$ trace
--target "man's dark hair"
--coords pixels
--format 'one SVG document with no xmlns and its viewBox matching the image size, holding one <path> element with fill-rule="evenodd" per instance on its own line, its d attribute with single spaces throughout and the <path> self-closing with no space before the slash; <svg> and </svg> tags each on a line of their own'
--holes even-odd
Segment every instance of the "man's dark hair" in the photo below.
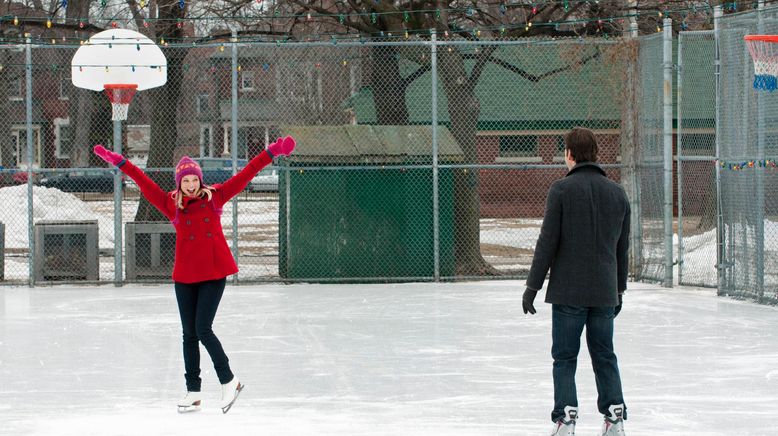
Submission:
<svg viewBox="0 0 778 436">
<path fill-rule="evenodd" d="M 585 162 L 597 162 L 598 145 L 594 133 L 589 129 L 581 127 L 575 127 L 564 136 L 565 149 L 570 151 L 572 157 L 576 163 Z"/>
</svg>

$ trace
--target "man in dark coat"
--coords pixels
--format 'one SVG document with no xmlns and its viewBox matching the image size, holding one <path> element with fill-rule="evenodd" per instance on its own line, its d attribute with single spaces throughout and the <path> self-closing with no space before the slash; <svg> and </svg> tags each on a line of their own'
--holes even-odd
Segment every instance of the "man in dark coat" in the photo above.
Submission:
<svg viewBox="0 0 778 436">
<path fill-rule="evenodd" d="M 555 434 L 573 434 L 577 412 L 575 374 L 581 336 L 584 326 L 598 391 L 598 409 L 605 417 L 602 435 L 623 435 L 623 421 L 626 417 L 619 371 L 613 345 L 614 318 L 620 312 L 627 279 L 630 208 L 627 196 L 620 185 L 608 179 L 602 168 L 596 164 L 598 147 L 594 133 L 586 128 L 574 128 L 565 137 L 565 159 L 569 170 L 566 177 L 553 183 L 548 194 L 544 218 L 523 297 L 523 312 L 535 314 L 534 300 L 550 268 L 550 275 L 545 301 L 552 304 L 552 347 L 554 390 L 554 408 L 551 416 L 555 426 Z"/>
</svg>

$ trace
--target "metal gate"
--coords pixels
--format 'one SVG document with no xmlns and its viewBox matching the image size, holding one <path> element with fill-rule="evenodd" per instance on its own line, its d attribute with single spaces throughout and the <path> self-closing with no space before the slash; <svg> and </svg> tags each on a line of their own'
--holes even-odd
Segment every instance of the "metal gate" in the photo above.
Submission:
<svg viewBox="0 0 778 436">
<path fill-rule="evenodd" d="M 678 238 L 677 248 L 678 270 L 678 282 L 682 285 L 717 287 L 717 249 L 718 245 L 716 163 L 717 157 L 715 135 L 715 36 L 713 31 L 689 31 L 679 33 L 677 55 L 677 102 L 676 125 L 677 151 L 676 155 Z"/>
</svg>

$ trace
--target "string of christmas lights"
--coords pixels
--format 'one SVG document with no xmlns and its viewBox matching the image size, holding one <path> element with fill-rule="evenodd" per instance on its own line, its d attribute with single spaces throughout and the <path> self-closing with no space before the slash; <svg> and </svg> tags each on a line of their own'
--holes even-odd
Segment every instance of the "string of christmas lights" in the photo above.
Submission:
<svg viewBox="0 0 778 436">
<path fill-rule="evenodd" d="M 238 43 L 269 42 L 283 43 L 295 41 L 300 42 L 305 41 L 328 40 L 336 44 L 338 40 L 354 41 L 366 38 L 399 39 L 408 39 L 412 36 L 426 36 L 433 33 L 433 29 L 427 28 L 408 28 L 397 31 L 388 31 L 380 30 L 369 33 L 350 30 L 334 32 L 318 32 L 305 35 L 303 40 L 289 35 L 243 35 L 238 37 Z M 628 19 L 632 15 L 625 15 L 606 18 L 595 18 L 583 20 L 574 20 L 543 22 L 533 22 L 513 24 L 500 24 L 475 26 L 471 28 L 463 28 L 454 23 L 448 23 L 449 30 L 438 32 L 439 38 L 447 39 L 451 37 L 456 37 L 459 32 L 469 32 L 479 38 L 483 36 L 503 37 L 515 30 L 523 29 L 526 33 L 531 27 L 554 27 L 558 29 L 564 26 L 579 25 L 585 23 L 598 23 L 597 31 L 606 37 L 610 34 L 604 30 L 604 24 L 620 24 L 621 20 Z M 53 46 L 61 43 L 84 44 L 90 35 L 70 37 L 62 36 L 31 35 L 27 34 L 14 38 L 0 38 L 0 43 L 17 44 L 24 42 L 25 36 L 29 36 L 36 45 L 47 45 L 50 40 Z M 195 36 L 174 37 L 158 37 L 159 44 L 166 45 L 165 43 L 185 45 L 207 44 L 216 41 L 224 40 L 226 36 L 199 37 Z M 621 34 L 620 30 L 613 35 Z"/>
<path fill-rule="evenodd" d="M 526 34 L 532 27 L 547 27 L 552 26 L 558 29 L 564 26 L 572 27 L 597 23 L 597 32 L 607 38 L 609 34 L 605 25 L 623 24 L 623 20 L 645 16 L 656 16 L 658 20 L 669 15 L 703 11 L 710 12 L 710 6 L 698 7 L 694 5 L 688 7 L 662 10 L 657 12 L 649 11 L 614 16 L 573 19 L 554 21 L 528 21 L 521 23 L 495 23 L 491 25 L 474 25 L 470 28 L 459 27 L 457 23 L 448 23 L 449 31 L 439 32 L 439 38 L 447 39 L 449 35 L 461 32 L 470 33 L 475 37 L 490 36 L 496 38 L 503 37 L 523 29 Z M 356 31 L 348 28 L 344 31 L 328 32 L 320 32 L 305 35 L 304 41 L 326 40 L 336 44 L 340 41 L 353 41 L 368 38 L 380 38 L 388 40 L 396 40 L 409 39 L 413 36 L 425 36 L 433 33 L 431 28 L 407 28 L 392 32 L 380 30 L 370 33 Z M 223 40 L 223 36 L 198 37 L 193 35 L 176 38 L 158 37 L 159 44 L 166 46 L 195 46 Z M 339 17 L 342 23 L 343 17 L 355 17 L 380 14 L 403 14 L 405 18 L 410 13 L 435 13 L 439 16 L 441 11 L 453 12 L 473 9 L 452 8 L 429 10 L 377 12 L 352 12 L 344 14 L 316 14 L 315 17 Z M 70 37 L 65 36 L 37 35 L 32 37 L 36 45 L 54 45 L 83 44 L 89 35 Z M 289 35 L 247 35 L 239 38 L 239 43 L 273 42 L 280 44 L 293 41 L 303 41 Z M 144 25 L 154 21 L 175 21 L 180 28 L 187 21 L 207 20 L 224 21 L 231 17 L 193 17 L 170 19 L 161 19 L 143 18 Z M 0 38 L 0 44 L 19 44 L 27 34 L 14 38 Z M 251 17 L 232 17 L 234 19 L 243 19 L 262 20 L 279 18 L 279 16 L 258 15 Z M 89 23 L 80 18 L 66 20 L 58 18 L 58 22 L 65 21 L 78 22 L 78 28 L 83 29 Z M 112 18 L 107 20 L 113 28 L 119 27 L 119 21 L 135 24 L 133 19 L 118 20 Z M 39 23 L 44 18 L 36 17 L 25 18 L 25 22 Z M 55 27 L 50 18 L 45 18 L 47 30 Z M 537 2 L 536 5 L 560 4 L 560 1 Z M 737 2 L 724 3 L 736 9 Z M 12 17 L 13 23 L 19 25 L 18 17 Z M 11 19 L 7 17 L 0 17 L 0 23 Z M 685 19 L 681 24 L 681 30 L 687 27 Z M 580 0 L 576 3 L 592 3 L 589 1 Z M 621 28 L 612 33 L 621 34 Z M 299 18 L 301 14 L 287 16 Z M 527 7 L 523 4 L 512 7 Z M 662 31 L 661 26 L 657 26 L 657 31 Z"/>
<path fill-rule="evenodd" d="M 260 21 L 286 19 L 303 19 L 308 20 L 337 18 L 342 25 L 347 19 L 354 18 L 369 17 L 373 23 L 378 17 L 389 16 L 402 16 L 404 22 L 409 22 L 411 15 L 429 15 L 434 14 L 438 19 L 444 11 L 449 14 L 464 14 L 471 16 L 481 13 L 490 14 L 490 10 L 470 6 L 466 7 L 408 10 L 399 9 L 391 11 L 356 11 L 327 13 L 311 12 L 288 14 L 274 14 L 219 16 L 191 16 L 184 18 L 160 18 L 144 17 L 143 20 L 150 23 L 164 22 L 199 21 L 224 21 L 237 20 Z M 714 11 L 708 4 L 701 6 L 697 6 L 657 9 L 616 16 L 563 20 L 550 22 L 551 24 L 574 23 L 584 23 L 601 20 L 608 20 L 647 16 L 656 16 L 660 18 L 671 14 L 704 12 L 710 14 Z M 82 27 L 91 22 L 107 21 L 112 22 L 135 23 L 135 18 L 100 17 L 91 21 L 87 18 L 70 18 L 45 16 L 39 17 L 32 16 L 23 18 L 25 22 L 36 23 L 51 23 L 52 18 L 56 19 L 57 24 L 70 24 Z M 519 9 L 528 9 L 531 5 L 500 3 L 499 9 L 502 14 L 512 8 Z M 531 16 L 537 15 L 538 6 L 547 6 L 561 3 L 559 0 L 533 3 Z M 5 16 L 0 18 L 0 23 L 7 21 L 19 26 L 20 21 L 19 16 Z M 577 3 L 591 3 L 591 1 L 581 0 Z"/>
<path fill-rule="evenodd" d="M 776 158 L 768 158 L 770 159 L 758 160 L 754 160 L 731 162 L 719 161 L 719 167 L 726 169 L 733 171 L 742 171 L 747 169 L 760 168 L 778 168 L 778 163 Z"/>
</svg>

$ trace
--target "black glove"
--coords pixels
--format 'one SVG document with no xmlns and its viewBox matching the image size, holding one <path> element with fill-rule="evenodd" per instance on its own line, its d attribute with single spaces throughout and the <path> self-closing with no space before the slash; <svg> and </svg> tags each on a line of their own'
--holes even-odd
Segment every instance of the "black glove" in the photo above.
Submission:
<svg viewBox="0 0 778 436">
<path fill-rule="evenodd" d="M 533 303 L 538 291 L 528 288 L 527 287 L 523 294 L 522 301 L 522 305 L 524 313 L 527 314 L 527 313 L 534 314 L 536 313 L 536 309 L 534 307 Z"/>
<path fill-rule="evenodd" d="M 614 316 L 618 316 L 618 315 L 622 309 L 623 297 L 623 293 L 619 293 L 618 296 L 618 304 L 615 308 Z"/>
</svg>

